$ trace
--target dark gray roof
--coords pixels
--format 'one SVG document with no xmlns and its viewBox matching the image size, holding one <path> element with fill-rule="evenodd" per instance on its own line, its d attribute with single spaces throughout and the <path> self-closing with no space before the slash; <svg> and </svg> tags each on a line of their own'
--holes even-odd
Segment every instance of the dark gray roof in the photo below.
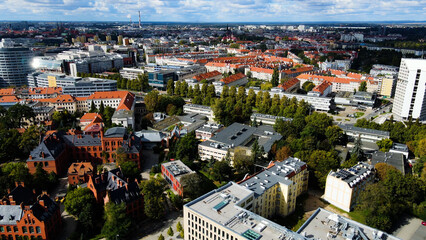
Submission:
<svg viewBox="0 0 426 240">
<path fill-rule="evenodd" d="M 111 138 L 117 138 L 124 137 L 124 136 L 126 133 L 126 129 L 123 127 L 114 127 L 109 129 L 104 133 L 104 137 Z"/>
<path fill-rule="evenodd" d="M 406 163 L 404 155 L 402 153 L 390 152 L 384 152 L 378 151 L 374 153 L 373 152 L 371 162 L 374 167 L 377 163 L 385 163 L 395 167 L 396 168 L 403 174 L 405 175 L 406 173 Z"/>
<path fill-rule="evenodd" d="M 384 131 L 372 129 L 356 127 L 354 125 L 346 124 L 338 124 L 338 125 L 343 131 L 348 132 L 361 133 L 366 134 L 379 136 L 387 138 L 389 138 L 390 134 L 388 131 Z"/>
<path fill-rule="evenodd" d="M 224 144 L 235 147 L 239 146 L 249 139 L 256 131 L 256 128 L 245 125 L 238 123 L 233 123 L 233 124 L 229 126 L 211 138 L 210 137 L 210 141 Z"/>
<path fill-rule="evenodd" d="M 142 130 L 138 132 L 135 132 L 135 136 L 139 137 L 142 142 L 160 142 L 167 136 L 163 133 L 158 131 L 152 130 Z"/>
<path fill-rule="evenodd" d="M 96 135 L 87 135 L 84 134 L 80 135 L 65 135 L 63 136 L 64 140 L 67 145 L 75 147 L 82 146 L 100 146 L 102 145 L 100 136 Z"/>
<path fill-rule="evenodd" d="M 339 169 L 336 171 L 331 171 L 329 174 L 338 178 L 339 178 L 349 184 L 354 183 L 354 181 L 360 181 L 371 174 L 372 174 L 372 172 L 373 166 L 369 165 L 369 164 L 361 162 L 350 168 L 346 169 Z M 352 187 L 352 185 L 349 186 Z"/>
<path fill-rule="evenodd" d="M 60 135 L 55 133 L 55 134 L 51 135 L 44 139 L 43 140 L 36 148 L 32 150 L 30 154 L 32 158 L 33 159 L 27 159 L 27 161 L 54 161 L 57 156 L 61 154 L 64 150 L 64 142 Z M 41 156 L 44 154 L 44 157 Z"/>
</svg>

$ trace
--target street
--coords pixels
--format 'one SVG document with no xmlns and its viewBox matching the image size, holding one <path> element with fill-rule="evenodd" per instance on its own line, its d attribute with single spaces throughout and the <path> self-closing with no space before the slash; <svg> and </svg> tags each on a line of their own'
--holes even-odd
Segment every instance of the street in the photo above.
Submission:
<svg viewBox="0 0 426 240">
<path fill-rule="evenodd" d="M 414 217 L 405 217 L 401 220 L 404 224 L 396 230 L 393 234 L 395 236 L 404 240 L 425 240 L 426 238 L 426 227 L 421 224 L 422 220 Z"/>
</svg>

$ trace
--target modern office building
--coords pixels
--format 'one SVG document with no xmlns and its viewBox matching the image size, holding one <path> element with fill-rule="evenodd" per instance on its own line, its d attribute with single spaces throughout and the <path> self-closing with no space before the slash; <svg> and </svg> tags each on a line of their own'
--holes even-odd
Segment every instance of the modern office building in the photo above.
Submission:
<svg viewBox="0 0 426 240">
<path fill-rule="evenodd" d="M 68 75 L 57 73 L 48 73 L 38 72 L 34 72 L 27 75 L 28 86 L 32 88 L 39 87 L 62 87 L 70 85 L 74 85 L 74 84 L 79 81 L 83 79 L 79 77 L 66 76 Z"/>
<path fill-rule="evenodd" d="M 176 77 L 175 71 L 169 70 L 159 70 L 161 71 L 149 72 L 148 77 L 148 82 L 151 87 L 156 88 L 160 90 L 166 90 L 167 85 L 168 81 L 176 81 L 177 79 L 177 75 Z"/>
<path fill-rule="evenodd" d="M 85 78 L 74 83 L 74 85 L 68 85 L 63 87 L 63 94 L 68 94 L 77 97 L 87 97 L 96 92 L 102 92 L 117 91 L 117 81 L 113 80 L 102 79 L 96 78 Z"/>
<path fill-rule="evenodd" d="M 196 172 L 192 170 L 181 161 L 179 160 L 175 160 L 173 161 L 161 164 L 161 172 L 165 180 L 172 186 L 173 190 L 177 192 L 180 196 L 183 196 L 184 187 L 180 181 L 181 178 L 186 175 L 191 174 Z"/>
<path fill-rule="evenodd" d="M 219 132 L 214 136 L 198 145 L 198 151 L 199 155 L 202 160 L 209 160 L 212 158 L 218 161 L 222 161 L 229 151 L 229 155 L 231 163 L 236 149 L 243 150 L 248 156 L 251 152 L 251 147 L 255 140 L 257 140 L 259 145 L 263 147 L 265 154 L 269 152 L 274 142 L 279 140 L 283 137 L 273 130 L 273 126 L 263 125 L 257 127 L 253 127 L 234 122 L 233 124 Z"/>
<path fill-rule="evenodd" d="M 183 107 L 183 109 L 184 113 L 191 114 L 199 114 L 208 117 L 209 119 L 213 119 L 214 117 L 213 111 L 212 108 L 207 106 L 195 104 L 185 104 Z"/>
<path fill-rule="evenodd" d="M 302 236 L 267 219 L 276 216 L 286 216 L 294 211 L 298 194 L 297 188 L 303 188 L 303 183 L 307 182 L 307 171 L 306 164 L 297 159 L 289 158 L 288 161 L 281 162 L 273 164 L 268 168 L 254 175 L 249 177 L 238 183 L 231 182 L 200 197 L 184 206 L 184 224 L 185 240 L 211 239 L 224 240 L 263 239 L 306 239 Z M 301 179 L 300 183 L 295 179 Z"/>
<path fill-rule="evenodd" d="M 130 79 L 136 79 L 139 77 L 137 76 L 144 75 L 146 71 L 146 70 L 139 68 L 124 68 L 120 70 L 120 74 L 123 78 Z"/>
<path fill-rule="evenodd" d="M 31 66 L 31 62 L 33 55 L 30 49 L 20 46 L 15 46 L 15 43 L 9 39 L 3 38 L 0 44 L 0 87 L 17 86 L 27 85 L 27 76 L 32 70 Z"/>
<path fill-rule="evenodd" d="M 373 170 L 373 166 L 365 163 L 359 163 L 354 166 L 348 169 L 339 169 L 336 171 L 330 171 L 327 177 L 325 189 L 324 199 L 332 204 L 337 207 L 349 212 L 353 209 L 356 203 L 359 199 L 361 192 L 365 189 L 366 185 L 372 182 L 375 178 L 375 174 Z"/>
<path fill-rule="evenodd" d="M 403 58 L 401 61 L 396 88 L 393 108 L 392 112 L 396 120 L 407 120 L 410 118 L 422 120 L 426 120 L 426 59 L 411 59 Z"/>
</svg>

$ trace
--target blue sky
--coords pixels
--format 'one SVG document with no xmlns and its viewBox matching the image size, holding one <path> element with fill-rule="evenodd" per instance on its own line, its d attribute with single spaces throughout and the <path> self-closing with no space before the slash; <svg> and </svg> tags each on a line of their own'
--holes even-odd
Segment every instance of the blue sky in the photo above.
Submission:
<svg viewBox="0 0 426 240">
<path fill-rule="evenodd" d="M 30 0 L 0 0 L 1 15 L 0 20 L 19 20 L 74 21 L 128 21 L 130 15 L 133 21 L 137 21 L 138 15 L 140 9 L 142 16 L 142 21 L 219 22 L 294 22 L 317 21 L 398 21 L 405 20 L 426 21 L 426 0 Z"/>
</svg>

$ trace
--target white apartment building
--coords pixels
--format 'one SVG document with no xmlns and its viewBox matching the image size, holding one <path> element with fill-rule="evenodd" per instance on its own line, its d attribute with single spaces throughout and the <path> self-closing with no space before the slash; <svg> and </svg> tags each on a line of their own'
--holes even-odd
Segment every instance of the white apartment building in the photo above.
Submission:
<svg viewBox="0 0 426 240">
<path fill-rule="evenodd" d="M 393 108 L 392 112 L 396 120 L 408 120 L 411 116 L 413 119 L 426 120 L 426 59 L 412 59 L 402 58 L 396 88 Z"/>
<path fill-rule="evenodd" d="M 250 119 L 253 123 L 255 120 L 257 124 L 264 124 L 271 125 L 275 125 L 277 119 L 281 119 L 284 121 L 292 121 L 293 119 L 280 116 L 269 115 L 267 114 L 253 113 L 250 118 Z"/>
<path fill-rule="evenodd" d="M 144 75 L 146 71 L 144 69 L 136 68 L 124 68 L 120 70 L 120 74 L 123 78 L 130 79 L 137 79 L 139 75 Z"/>
<path fill-rule="evenodd" d="M 202 105 L 192 104 L 185 104 L 183 107 L 183 109 L 184 113 L 191 114 L 199 114 L 208 117 L 209 119 L 213 119 L 214 117 L 213 111 L 210 107 Z"/>
<path fill-rule="evenodd" d="M 365 163 L 358 163 L 358 164 L 348 169 L 340 169 L 336 171 L 330 171 L 327 177 L 325 190 L 324 199 L 337 207 L 345 211 L 350 212 L 354 207 L 356 203 L 359 199 L 361 193 L 369 183 L 372 183 L 375 177 L 375 174 L 373 170 L 373 166 Z"/>
<path fill-rule="evenodd" d="M 213 239 L 220 240 L 269 239 L 279 239 L 283 240 L 296 239 L 306 239 L 301 235 L 296 233 L 267 219 L 277 215 L 286 216 L 294 211 L 298 194 L 298 188 L 303 189 L 307 183 L 307 171 L 306 164 L 297 159 L 291 158 L 283 162 L 276 163 L 255 175 L 248 177 L 239 183 L 230 182 L 222 187 L 214 190 L 200 197 L 184 206 L 184 224 L 185 240 Z"/>
<path fill-rule="evenodd" d="M 371 129 L 356 127 L 352 125 L 348 124 L 337 124 L 349 138 L 350 140 L 354 140 L 360 137 L 362 141 L 370 142 L 374 143 L 376 142 L 390 137 L 390 133 L 387 131 L 383 131 L 379 130 Z"/>
</svg>

